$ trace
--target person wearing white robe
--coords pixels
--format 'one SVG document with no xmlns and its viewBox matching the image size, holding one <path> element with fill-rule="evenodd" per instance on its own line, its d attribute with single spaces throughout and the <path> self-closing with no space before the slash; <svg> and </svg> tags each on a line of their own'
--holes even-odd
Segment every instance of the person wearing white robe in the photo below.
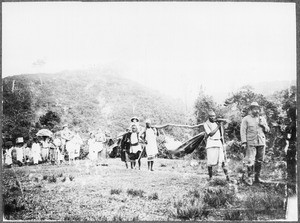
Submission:
<svg viewBox="0 0 300 223">
<path fill-rule="evenodd" d="M 212 177 L 213 172 L 212 171 L 212 167 L 216 165 L 221 165 L 226 176 L 226 179 L 229 181 L 228 171 L 226 166 L 226 162 L 224 153 L 224 149 L 221 134 L 221 130 L 222 126 L 216 123 L 216 115 L 213 111 L 209 111 L 208 116 L 209 114 L 209 119 L 205 122 L 204 127 L 206 133 L 208 137 L 207 138 L 206 146 L 207 158 L 207 162 L 209 177 L 210 180 Z"/>
<path fill-rule="evenodd" d="M 37 165 L 39 161 L 41 156 L 40 152 L 41 152 L 40 144 L 38 142 L 36 138 L 34 138 L 34 141 L 32 145 L 31 151 L 33 159 L 33 163 L 36 165 Z"/>
<path fill-rule="evenodd" d="M 83 143 L 83 141 L 78 132 L 77 130 L 73 139 L 74 143 L 74 156 L 75 160 L 77 158 L 79 158 L 80 152 L 80 148 Z"/>
<path fill-rule="evenodd" d="M 23 165 L 23 157 L 24 159 L 23 146 L 24 141 L 23 137 L 19 137 L 18 139 L 17 137 L 16 144 L 16 148 L 15 146 L 16 153 L 16 157 L 18 165 L 21 166 Z"/>
<path fill-rule="evenodd" d="M 95 142 L 94 142 L 97 152 L 97 158 L 98 162 L 104 162 L 106 159 L 106 152 L 107 154 L 106 147 L 104 145 L 105 141 L 106 143 L 106 138 L 104 133 L 99 127 L 98 131 L 95 136 Z"/>
<path fill-rule="evenodd" d="M 7 144 L 7 147 L 5 157 L 5 163 L 8 168 L 10 168 L 13 162 L 12 161 L 12 154 L 13 146 L 11 141 L 10 140 Z"/>
<path fill-rule="evenodd" d="M 89 158 L 92 162 L 96 162 L 97 160 L 98 152 L 97 148 L 95 144 L 95 136 L 92 132 L 90 135 L 90 139 L 88 140 L 89 154 L 88 153 Z"/>
<path fill-rule="evenodd" d="M 148 162 L 148 170 L 153 171 L 153 167 L 154 161 L 155 158 L 158 153 L 157 140 L 156 142 L 157 131 L 156 129 L 151 127 L 151 122 L 148 118 L 145 122 L 146 123 L 146 127 L 144 131 L 141 135 L 144 137 L 146 145 L 146 151 Z"/>
</svg>

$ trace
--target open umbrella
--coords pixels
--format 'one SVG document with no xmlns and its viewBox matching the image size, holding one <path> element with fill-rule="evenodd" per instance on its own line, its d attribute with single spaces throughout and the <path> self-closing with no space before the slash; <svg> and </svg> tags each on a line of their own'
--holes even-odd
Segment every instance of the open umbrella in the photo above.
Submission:
<svg viewBox="0 0 300 223">
<path fill-rule="evenodd" d="M 36 135 L 39 136 L 43 136 L 52 137 L 53 135 L 53 134 L 50 130 L 46 129 L 42 129 L 38 131 Z"/>
</svg>

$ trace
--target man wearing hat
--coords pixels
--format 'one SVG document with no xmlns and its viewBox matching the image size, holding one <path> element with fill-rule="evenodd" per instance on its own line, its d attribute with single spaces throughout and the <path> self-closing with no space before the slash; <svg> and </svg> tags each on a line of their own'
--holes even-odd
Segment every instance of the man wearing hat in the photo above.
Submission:
<svg viewBox="0 0 300 223">
<path fill-rule="evenodd" d="M 224 150 L 223 141 L 222 141 L 224 133 L 223 124 L 219 124 L 217 121 L 215 112 L 211 110 L 208 113 L 209 118 L 208 119 L 204 124 L 204 128 L 207 135 L 206 149 L 207 155 L 207 162 L 209 177 L 209 181 L 212 177 L 213 171 L 212 167 L 217 165 L 221 166 L 226 176 L 226 180 L 229 181 L 228 170 L 227 170 Z"/>
<path fill-rule="evenodd" d="M 134 125 L 137 127 L 137 132 L 140 132 L 141 128 L 140 129 L 139 121 L 138 117 L 135 116 L 131 118 L 131 126 L 130 124 L 131 128 L 133 124 Z"/>
<path fill-rule="evenodd" d="M 257 102 L 251 102 L 249 114 L 242 119 L 241 127 L 240 131 L 242 144 L 242 148 L 246 149 L 245 163 L 247 167 L 248 174 L 248 178 L 244 181 L 249 185 L 253 185 L 253 172 L 255 172 L 255 176 L 254 183 L 261 183 L 263 182 L 260 177 L 261 168 L 265 153 L 266 140 L 264 132 L 269 132 L 269 128 L 264 117 L 260 116 L 260 108 Z"/>
</svg>

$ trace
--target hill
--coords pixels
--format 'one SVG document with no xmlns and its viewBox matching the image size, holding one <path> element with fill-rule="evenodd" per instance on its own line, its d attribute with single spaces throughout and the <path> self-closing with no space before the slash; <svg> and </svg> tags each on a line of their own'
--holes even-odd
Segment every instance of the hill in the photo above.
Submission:
<svg viewBox="0 0 300 223">
<path fill-rule="evenodd" d="M 14 139 L 17 135 L 36 128 L 40 118 L 49 111 L 55 112 L 59 116 L 60 122 L 56 124 L 56 128 L 60 127 L 62 124 L 67 123 L 85 133 L 101 128 L 104 130 L 109 130 L 114 136 L 129 126 L 130 118 L 135 115 L 139 117 L 143 121 L 147 118 L 151 118 L 155 123 L 160 124 L 171 122 L 183 123 L 186 119 L 185 107 L 182 102 L 168 97 L 125 78 L 115 75 L 109 70 L 96 71 L 94 70 L 79 70 L 77 71 L 68 71 L 52 74 L 26 74 L 7 77 L 3 79 L 3 112 L 4 116 L 3 131 L 7 134 L 13 134 Z"/>
</svg>

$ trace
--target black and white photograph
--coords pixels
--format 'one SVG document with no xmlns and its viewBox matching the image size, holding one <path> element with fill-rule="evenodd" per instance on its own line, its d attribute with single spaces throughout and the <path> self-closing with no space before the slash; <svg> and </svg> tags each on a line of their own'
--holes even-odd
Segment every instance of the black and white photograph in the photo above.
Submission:
<svg viewBox="0 0 300 223">
<path fill-rule="evenodd" d="M 298 221 L 297 160 L 297 61 L 296 2 L 177 1 L 103 1 L 99 2 L 61 1 L 2 2 L 2 141 L 2 163 L 1 168 L 3 221 L 199 221 Z"/>
</svg>

